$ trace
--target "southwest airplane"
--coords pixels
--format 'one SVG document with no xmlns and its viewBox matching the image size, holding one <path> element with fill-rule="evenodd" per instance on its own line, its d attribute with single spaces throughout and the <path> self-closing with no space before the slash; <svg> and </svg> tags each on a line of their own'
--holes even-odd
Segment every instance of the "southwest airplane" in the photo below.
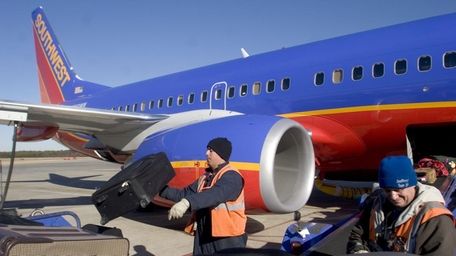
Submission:
<svg viewBox="0 0 456 256">
<path fill-rule="evenodd" d="M 181 72 L 113 88 L 82 80 L 75 72 L 57 39 L 41 7 L 32 13 L 32 20 L 42 104 L 27 104 L 0 100 L 0 119 L 3 124 L 15 123 L 18 127 L 17 137 L 20 142 L 53 138 L 71 149 L 108 161 L 129 164 L 149 154 L 165 151 L 176 172 L 176 177 L 170 182 L 171 186 L 185 186 L 198 177 L 205 168 L 205 148 L 208 141 L 215 137 L 228 137 L 234 145 L 230 162 L 240 169 L 245 179 L 246 206 L 250 209 L 260 208 L 273 212 L 293 212 L 305 205 L 310 196 L 318 170 L 318 180 L 328 179 L 332 175 L 352 173 L 356 176 L 373 175 L 381 158 L 388 154 L 407 154 L 407 148 L 417 150 L 426 148 L 420 138 L 431 133 L 454 137 L 451 131 L 456 118 L 456 38 L 452 30 L 456 25 L 456 14 L 445 15 L 367 31 L 251 56 Z"/>
</svg>

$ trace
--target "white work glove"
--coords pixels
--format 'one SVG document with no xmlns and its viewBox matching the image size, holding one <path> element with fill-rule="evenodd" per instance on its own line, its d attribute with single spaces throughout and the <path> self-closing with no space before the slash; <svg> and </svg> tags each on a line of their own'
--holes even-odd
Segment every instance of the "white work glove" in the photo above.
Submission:
<svg viewBox="0 0 456 256">
<path fill-rule="evenodd" d="M 182 200 L 172 206 L 169 212 L 168 217 L 169 220 L 181 218 L 185 213 L 190 206 L 190 205 L 189 201 L 184 198 Z"/>
</svg>

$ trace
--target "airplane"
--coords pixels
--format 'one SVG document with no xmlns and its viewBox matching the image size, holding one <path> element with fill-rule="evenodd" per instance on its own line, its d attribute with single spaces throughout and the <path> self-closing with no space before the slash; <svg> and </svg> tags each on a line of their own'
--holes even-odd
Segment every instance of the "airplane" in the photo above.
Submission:
<svg viewBox="0 0 456 256">
<path fill-rule="evenodd" d="M 104 160 L 127 165 L 151 154 L 165 152 L 177 174 L 168 185 L 182 187 L 198 178 L 206 167 L 204 154 L 207 142 L 214 137 L 227 137 L 233 143 L 233 152 L 229 162 L 240 170 L 245 180 L 246 209 L 263 209 L 270 212 L 282 213 L 297 211 L 306 204 L 315 185 L 321 185 L 326 180 L 372 177 L 381 159 L 387 155 L 415 152 L 414 158 L 421 154 L 433 153 L 455 155 L 452 132 L 456 119 L 456 91 L 453 87 L 456 79 L 456 40 L 449 28 L 456 26 L 456 14 L 438 16 L 347 35 L 254 55 L 244 54 L 241 58 L 115 87 L 111 87 L 83 80 L 79 77 L 59 43 L 41 6 L 32 12 L 33 33 L 37 59 L 41 104 L 0 101 L 0 123 L 17 126 L 17 141 L 34 141 L 52 138 L 73 150 Z M 429 138 L 447 139 L 432 141 L 436 147 L 428 147 Z"/>
</svg>

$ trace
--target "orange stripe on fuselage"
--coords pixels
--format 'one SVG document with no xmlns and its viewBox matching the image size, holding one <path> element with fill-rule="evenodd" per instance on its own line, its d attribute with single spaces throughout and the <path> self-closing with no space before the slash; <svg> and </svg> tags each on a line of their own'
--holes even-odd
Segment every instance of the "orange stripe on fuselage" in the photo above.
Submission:
<svg viewBox="0 0 456 256">
<path fill-rule="evenodd" d="M 298 112 L 291 113 L 279 115 L 280 116 L 288 118 L 294 118 L 303 116 L 307 116 L 328 115 L 349 113 L 378 111 L 395 110 L 420 109 L 456 107 L 456 101 L 446 101 L 444 102 L 436 102 L 414 103 L 394 104 L 378 105 L 360 106 L 340 108 L 329 109 L 315 110 L 310 111 Z"/>
</svg>

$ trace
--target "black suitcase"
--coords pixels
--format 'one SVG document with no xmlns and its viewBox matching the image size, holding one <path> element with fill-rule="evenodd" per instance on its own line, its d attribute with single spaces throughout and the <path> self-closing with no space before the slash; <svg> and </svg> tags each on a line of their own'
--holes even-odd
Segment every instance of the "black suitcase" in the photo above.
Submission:
<svg viewBox="0 0 456 256">
<path fill-rule="evenodd" d="M 147 156 L 133 163 L 115 175 L 109 180 L 99 189 L 92 194 L 92 201 L 101 215 L 101 219 L 100 223 L 103 225 L 109 221 L 136 209 L 140 206 L 144 208 L 150 203 L 151 199 L 162 190 L 175 175 L 175 173 L 165 153 L 161 152 L 160 153 Z"/>
</svg>

